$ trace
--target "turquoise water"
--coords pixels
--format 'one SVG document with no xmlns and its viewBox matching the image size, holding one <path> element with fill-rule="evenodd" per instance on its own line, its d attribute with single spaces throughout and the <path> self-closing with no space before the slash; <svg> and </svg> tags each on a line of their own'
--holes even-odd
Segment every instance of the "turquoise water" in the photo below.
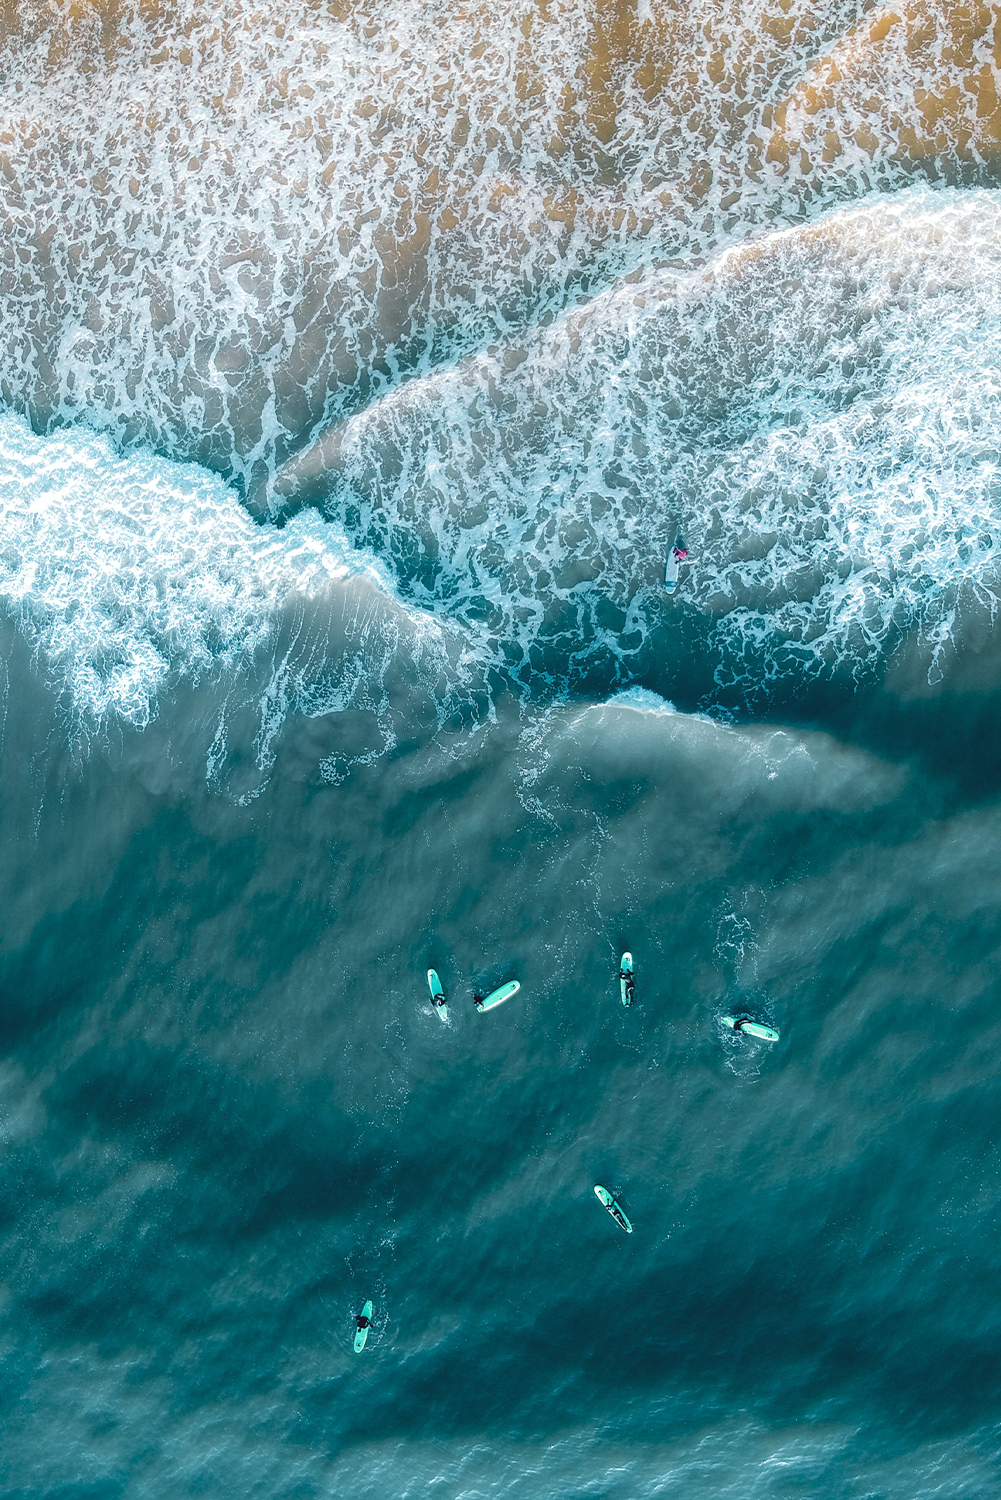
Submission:
<svg viewBox="0 0 1001 1500">
<path fill-rule="evenodd" d="M 616 172 L 590 134 L 573 159 L 585 209 L 571 225 L 543 207 L 559 183 L 546 140 L 569 106 L 518 81 L 525 56 L 500 27 L 478 55 L 456 17 L 431 6 L 380 17 L 222 11 L 131 20 L 132 64 L 84 17 L 62 53 L 37 16 L 7 37 L 0 441 L 0 1138 L 0 1493 L 14 1500 L 444 1496 L 456 1500 L 983 1500 L 1001 1485 L 997 977 L 1001 929 L 1001 662 L 995 636 L 1001 545 L 1001 211 L 988 160 L 916 165 L 862 148 L 807 184 L 760 172 L 752 136 L 788 81 L 868 11 L 835 5 L 779 59 L 763 12 L 743 16 L 763 73 L 752 118 L 707 95 L 702 125 L 620 98 Z M 700 206 L 628 227 L 704 151 L 717 173 Z M 576 79 L 589 23 L 571 6 L 565 27 L 534 33 L 538 66 Z M 388 219 L 426 193 L 432 162 L 458 229 Z M 662 589 L 666 553 L 680 532 L 695 560 L 672 597 Z M 774 1046 L 734 1034 L 721 1020 L 740 1009 L 780 1030 Z M 616 1194 L 635 1229 L 627 1238 L 593 1197 L 596 1181 Z M 472 998 L 513 977 L 520 992 L 485 1016 Z M 445 1025 L 429 1003 L 426 970 L 439 972 L 450 1007 Z M 619 1004 L 618 957 L 630 950 L 636 1004 Z M 373 1299 L 366 1351 L 353 1354 L 354 1317 Z"/>
</svg>

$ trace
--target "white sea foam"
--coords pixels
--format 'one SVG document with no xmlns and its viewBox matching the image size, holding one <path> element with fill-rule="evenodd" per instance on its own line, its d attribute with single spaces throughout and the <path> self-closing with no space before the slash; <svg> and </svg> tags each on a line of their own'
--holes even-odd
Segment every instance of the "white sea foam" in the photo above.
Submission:
<svg viewBox="0 0 1001 1500">
<path fill-rule="evenodd" d="M 154 713 L 158 694 L 171 675 L 196 681 L 207 673 L 231 673 L 275 641 L 280 610 L 291 604 L 306 608 L 361 579 L 378 600 L 389 583 L 381 563 L 349 546 L 339 528 L 307 510 L 282 529 L 252 522 L 232 488 L 196 466 L 176 464 L 147 454 L 116 455 L 107 439 L 72 430 L 40 438 L 17 418 L 0 418 L 0 601 L 34 646 L 56 684 L 69 692 L 74 711 L 92 722 L 113 714 L 134 725 L 146 725 Z M 261 704 L 263 736 L 274 708 L 282 718 L 292 705 L 306 712 L 325 712 L 353 701 L 364 674 L 357 660 L 327 661 L 308 683 L 285 652 Z"/>
<path fill-rule="evenodd" d="M 905 83 L 893 82 L 897 124 L 864 148 L 846 128 L 835 164 L 802 172 L 761 156 L 775 103 L 858 18 L 855 4 L 794 5 L 779 45 L 760 5 L 700 5 L 668 18 L 679 89 L 644 86 L 625 46 L 614 92 L 616 171 L 602 145 L 594 27 L 578 6 L 529 19 L 514 0 L 481 10 L 388 3 L 371 27 L 361 6 L 344 21 L 307 9 L 192 8 L 175 36 L 120 18 L 120 61 L 94 68 L 98 48 L 114 43 L 87 20 L 63 34 L 47 10 L 28 17 L 10 45 L 0 150 L 5 285 L 0 320 L 0 393 L 11 406 L 107 430 L 126 451 L 140 438 L 228 473 L 276 509 L 317 489 L 331 523 L 355 549 L 378 556 L 407 604 L 461 625 L 482 663 L 513 674 L 524 690 L 612 689 L 672 658 L 674 623 L 698 615 L 723 689 L 846 666 L 875 667 L 903 632 L 922 633 L 933 657 L 954 634 L 965 600 L 993 612 L 998 480 L 990 436 L 999 416 L 999 209 L 991 192 L 876 197 L 811 227 L 756 235 L 874 186 L 898 186 Z M 98 655 L 75 654 L 73 630 L 49 642 L 72 667 L 76 698 L 142 721 L 173 641 L 155 630 L 115 659 L 114 630 L 103 625 Z M 661 589 L 664 554 L 681 523 L 699 557 L 669 609 Z M 574 80 L 578 104 L 532 80 Z M 654 2 L 639 15 L 641 33 L 667 22 Z M 565 311 L 585 287 L 607 289 L 582 310 Z M 703 186 L 686 185 L 693 159 L 708 168 Z M 449 358 L 492 341 L 487 350 L 449 368 Z M 716 259 L 685 272 L 679 258 L 708 255 Z M 223 639 L 251 639 L 250 618 Z"/>
<path fill-rule="evenodd" d="M 674 704 L 649 689 L 636 686 L 614 694 L 609 701 L 611 705 L 627 707 L 643 712 L 663 716 L 671 716 L 677 713 Z"/>
<path fill-rule="evenodd" d="M 968 605 L 994 613 L 1001 507 L 1001 477 L 994 438 L 1001 419 L 1001 204 L 992 192 L 929 192 L 882 198 L 720 256 L 704 271 L 656 274 L 617 289 L 522 344 L 514 361 L 508 347 L 401 389 L 339 427 L 286 471 L 279 484 L 289 496 L 326 494 L 327 512 L 393 562 L 400 589 L 411 602 L 458 620 L 526 682 L 545 672 L 557 683 L 583 678 L 603 652 L 626 677 L 649 667 L 642 645 L 655 626 L 659 650 L 670 649 L 670 620 L 698 614 L 720 657 L 717 682 L 766 683 L 777 675 L 872 669 L 907 632 L 924 638 L 932 663 Z M 680 524 L 696 559 L 670 605 L 662 588 L 663 560 Z"/>
<path fill-rule="evenodd" d="M 822 119 L 801 95 L 813 64 L 859 21 L 858 0 L 791 0 L 777 24 L 770 0 L 702 0 L 686 7 L 645 0 L 630 30 L 627 6 L 611 26 L 578 3 L 396 1 L 323 7 L 297 0 L 276 7 L 187 1 L 178 9 L 116 7 L 114 13 L 25 4 L 5 38 L 0 134 L 1 389 L 4 400 L 40 419 L 78 420 L 234 474 L 258 490 L 316 428 L 388 389 L 402 377 L 558 314 L 570 302 L 659 257 L 704 256 L 720 245 L 908 178 L 907 130 L 921 119 L 913 91 L 932 87 L 926 64 L 944 67 L 968 134 L 976 131 L 978 99 L 942 45 L 918 66 L 896 51 L 873 114 L 872 90 L 824 104 Z M 797 87 L 781 158 L 768 149 L 780 100 Z M 934 157 L 935 169 L 962 171 L 958 148 L 947 140 Z M 835 159 L 825 160 L 825 140 L 838 135 Z"/>
<path fill-rule="evenodd" d="M 720 257 L 703 272 L 658 274 L 615 290 L 524 343 L 515 367 L 506 348 L 408 385 L 335 429 L 283 477 L 288 496 L 322 495 L 327 520 L 305 507 L 283 529 L 252 523 L 234 491 L 206 471 L 140 454 L 117 458 L 107 442 L 73 430 L 40 439 L 14 418 L 0 426 L 0 497 L 5 512 L 0 585 L 8 606 L 87 713 L 147 723 L 158 688 L 174 668 L 192 677 L 250 656 L 269 639 L 281 601 L 357 575 L 408 605 L 413 631 L 458 624 L 481 668 L 501 668 L 534 694 L 560 692 L 599 668 L 610 688 L 651 670 L 652 653 L 670 660 L 673 620 L 697 621 L 721 686 L 740 680 L 754 686 L 844 665 L 856 673 L 877 666 L 907 633 L 925 639 L 930 662 L 959 631 L 966 605 L 994 612 L 1001 520 L 1001 477 L 992 436 L 1001 422 L 1001 207 L 992 194 L 941 192 L 872 202 Z M 262 756 L 292 705 L 311 711 L 296 665 L 278 664 L 263 704 Z M 697 561 L 670 602 L 661 587 L 663 557 L 680 524 Z M 313 691 L 315 713 L 345 703 L 346 657 L 335 687 Z M 352 691 L 370 691 L 364 661 L 355 661 Z"/>
</svg>

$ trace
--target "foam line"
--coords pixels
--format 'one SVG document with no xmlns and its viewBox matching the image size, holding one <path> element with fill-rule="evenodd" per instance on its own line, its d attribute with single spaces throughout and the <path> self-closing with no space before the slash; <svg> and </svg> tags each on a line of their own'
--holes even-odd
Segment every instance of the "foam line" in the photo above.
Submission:
<svg viewBox="0 0 1001 1500">
<path fill-rule="evenodd" d="M 0 130 L 0 391 L 37 425 L 81 420 L 110 431 L 123 448 L 140 442 L 231 476 L 262 504 L 274 471 L 321 430 L 405 380 L 556 316 L 626 274 L 669 258 L 706 257 L 734 238 L 763 233 L 873 190 L 896 190 L 926 169 L 937 178 L 983 180 L 998 133 L 989 105 L 990 8 L 970 12 L 954 40 L 897 16 L 885 37 L 854 0 L 789 0 L 778 23 L 770 0 L 615 6 L 606 16 L 570 0 L 526 8 L 522 0 L 472 0 L 459 6 L 401 0 L 321 6 L 298 0 L 273 8 L 230 3 L 69 9 L 24 5 L 5 37 Z M 928 119 L 932 99 L 952 101 L 947 130 Z"/>
<path fill-rule="evenodd" d="M 965 601 L 992 612 L 1001 514 L 1001 485 L 993 437 L 1001 420 L 1001 206 L 990 192 L 923 192 L 873 200 L 810 225 L 725 251 L 704 271 L 650 273 L 641 283 L 622 285 L 546 330 L 397 391 L 333 430 L 278 479 L 288 500 L 318 499 L 355 539 L 390 559 L 404 598 L 460 623 L 523 680 L 570 686 L 604 653 L 627 679 L 642 667 L 644 641 L 674 610 L 701 617 L 723 657 L 720 681 L 875 668 L 909 631 L 923 637 L 934 657 L 954 634 Z M 670 607 L 662 590 L 664 558 L 680 527 L 697 559 Z"/>
<path fill-rule="evenodd" d="M 0 600 L 41 656 L 50 675 L 69 692 L 74 712 L 96 723 L 111 713 L 138 727 L 149 723 L 162 687 L 173 676 L 195 681 L 209 673 L 231 674 L 274 640 L 279 611 L 291 601 L 320 600 L 356 578 L 382 593 L 390 588 L 386 570 L 372 557 L 352 549 L 337 526 L 305 511 L 283 529 L 253 523 L 233 490 L 211 473 L 146 454 L 116 455 L 108 440 L 75 430 L 40 438 L 17 418 L 0 418 Z"/>
</svg>

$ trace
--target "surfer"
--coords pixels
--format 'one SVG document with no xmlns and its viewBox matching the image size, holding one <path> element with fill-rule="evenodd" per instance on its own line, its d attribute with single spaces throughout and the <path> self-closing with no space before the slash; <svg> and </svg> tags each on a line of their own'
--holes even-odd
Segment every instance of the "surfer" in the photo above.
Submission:
<svg viewBox="0 0 1001 1500">
<path fill-rule="evenodd" d="M 442 1022 L 447 1022 L 448 1014 L 446 998 L 444 994 L 438 974 L 434 969 L 428 969 L 427 978 L 433 1006 L 437 1011 Z"/>
<path fill-rule="evenodd" d="M 482 1010 L 483 1002 L 483 996 L 479 994 L 474 994 L 473 998 L 474 1004 L 477 1010 Z"/>
<path fill-rule="evenodd" d="M 665 577 L 665 588 L 668 593 L 673 593 L 677 587 L 681 565 L 690 565 L 694 560 L 689 554 L 683 539 L 679 534 L 668 555 Z"/>
<path fill-rule="evenodd" d="M 356 1329 L 354 1337 L 354 1353 L 361 1353 L 366 1346 L 369 1329 L 372 1325 L 371 1316 L 373 1312 L 373 1303 L 370 1298 L 364 1304 L 360 1314 L 355 1315 Z"/>
<path fill-rule="evenodd" d="M 631 1004 L 634 998 L 635 984 L 634 974 L 631 969 L 620 968 L 618 977 L 625 987 L 625 1003 Z"/>
<path fill-rule="evenodd" d="M 722 1022 L 736 1033 L 766 1041 L 775 1042 L 781 1038 L 778 1031 L 762 1022 L 756 1021 L 748 1013 L 738 1016 L 727 1015 L 722 1017 Z"/>
</svg>

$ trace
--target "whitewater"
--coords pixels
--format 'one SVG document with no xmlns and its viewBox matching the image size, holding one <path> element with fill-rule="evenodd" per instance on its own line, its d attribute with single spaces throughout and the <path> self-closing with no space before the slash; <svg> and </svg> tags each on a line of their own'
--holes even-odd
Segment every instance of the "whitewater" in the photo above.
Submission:
<svg viewBox="0 0 1001 1500">
<path fill-rule="evenodd" d="M 1000 1484 L 996 1001 L 1001 905 L 1001 447 L 1001 40 L 989 8 L 782 0 L 512 0 L 86 4 L 12 6 L 0 18 L 0 1424 L 0 1494 L 13 1500 L 202 1496 L 678 1500 L 981 1500 Z M 733 1033 L 721 1019 L 739 1012 L 776 1029 L 776 1044 Z M 635 1228 L 627 1238 L 595 1201 L 595 1182 L 615 1193 Z M 482 1016 L 472 998 L 513 977 L 518 995 Z M 668 595 L 665 559 L 680 540 L 694 559 Z M 618 999 L 622 952 L 635 961 L 636 1003 Z M 449 998 L 446 1026 L 430 1006 L 429 968 Z M 365 1351 L 352 1351 L 365 1300 L 375 1307 Z"/>
</svg>

